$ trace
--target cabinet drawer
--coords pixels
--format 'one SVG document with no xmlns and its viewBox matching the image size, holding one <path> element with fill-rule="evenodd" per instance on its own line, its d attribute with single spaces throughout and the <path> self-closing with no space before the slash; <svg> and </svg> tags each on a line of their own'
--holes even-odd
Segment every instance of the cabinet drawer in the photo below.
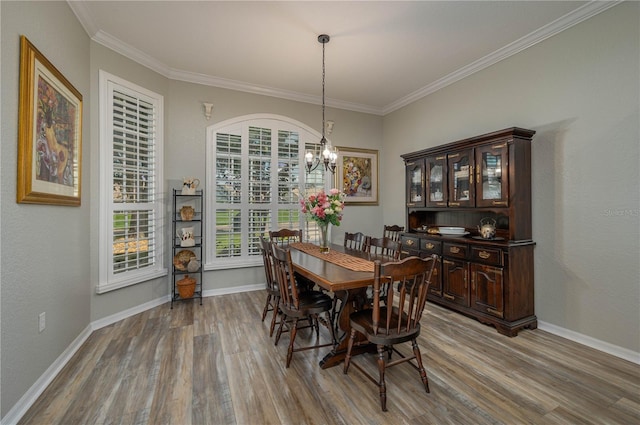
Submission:
<svg viewBox="0 0 640 425">
<path fill-rule="evenodd" d="M 444 243 L 443 251 L 443 255 L 445 256 L 463 259 L 467 259 L 467 254 L 468 246 L 463 244 L 448 243 Z"/>
<path fill-rule="evenodd" d="M 411 236 L 407 235 L 401 235 L 401 239 L 402 249 L 403 252 L 414 252 L 420 249 L 420 241 L 418 237 Z"/>
<path fill-rule="evenodd" d="M 420 244 L 420 250 L 426 253 L 430 254 L 434 254 L 441 255 L 442 251 L 442 243 L 439 241 L 427 239 L 421 239 Z"/>
<path fill-rule="evenodd" d="M 481 247 L 471 247 L 471 260 L 488 264 L 502 266 L 502 259 L 501 250 Z"/>
</svg>

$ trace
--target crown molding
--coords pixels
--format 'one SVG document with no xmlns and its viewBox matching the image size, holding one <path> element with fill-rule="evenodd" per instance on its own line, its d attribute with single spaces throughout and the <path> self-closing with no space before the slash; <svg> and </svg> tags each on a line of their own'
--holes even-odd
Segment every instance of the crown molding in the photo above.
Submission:
<svg viewBox="0 0 640 425">
<path fill-rule="evenodd" d="M 383 108 L 383 115 L 390 113 L 414 102 L 441 89 L 514 55 L 559 33 L 612 7 L 625 0 L 607 1 L 599 1 L 595 0 L 588 3 L 548 24 L 489 54 L 404 97 L 388 105 Z"/>
<path fill-rule="evenodd" d="M 348 102 L 336 99 L 326 99 L 326 105 L 335 108 L 383 116 L 399 109 L 522 51 L 606 10 L 625 0 L 605 1 L 594 0 L 529 34 L 445 76 L 426 86 L 383 107 Z M 168 67 L 166 64 L 97 28 L 86 7 L 83 2 L 68 0 L 67 2 L 85 30 L 92 40 L 170 79 L 262 95 L 313 104 L 321 104 L 321 97 L 317 96 L 239 81 L 211 76 Z"/>
</svg>

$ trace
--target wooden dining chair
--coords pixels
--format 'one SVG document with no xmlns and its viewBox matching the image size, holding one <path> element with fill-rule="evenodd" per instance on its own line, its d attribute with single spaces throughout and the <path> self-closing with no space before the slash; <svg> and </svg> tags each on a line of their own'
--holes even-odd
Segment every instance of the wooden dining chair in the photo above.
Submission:
<svg viewBox="0 0 640 425">
<path fill-rule="evenodd" d="M 403 226 L 395 225 L 384 225 L 383 236 L 383 237 L 387 237 L 395 241 L 399 241 L 400 239 L 400 233 L 404 231 L 404 227 Z"/>
<path fill-rule="evenodd" d="M 366 247 L 367 240 L 369 237 L 360 232 L 352 233 L 346 232 L 344 236 L 344 247 L 348 249 L 352 249 L 361 251 L 365 251 Z"/>
<path fill-rule="evenodd" d="M 269 231 L 269 237 L 271 242 L 276 244 L 282 247 L 287 246 L 295 242 L 302 242 L 303 233 L 304 232 L 300 229 L 293 230 L 285 228 L 275 231 Z"/>
<path fill-rule="evenodd" d="M 387 411 L 385 373 L 387 368 L 415 359 L 417 364 L 409 363 L 417 368 L 427 393 L 430 392 L 426 371 L 423 365 L 420 351 L 417 341 L 421 328 L 420 322 L 427 298 L 428 288 L 437 258 L 435 254 L 428 258 L 409 257 L 397 262 L 382 263 L 377 259 L 374 264 L 374 297 L 373 308 L 359 311 L 350 315 L 351 332 L 343 370 L 346 375 L 351 364 L 378 385 L 382 411 Z M 351 354 L 354 346 L 370 343 L 377 346 L 379 379 L 375 378 L 356 362 L 352 361 Z M 408 356 L 399 352 L 394 346 L 408 341 L 412 344 L 413 354 Z M 388 284 L 387 303 L 383 306 L 380 299 L 382 283 Z M 366 337 L 366 341 L 354 342 L 358 333 Z M 391 361 L 391 352 L 395 352 L 401 357 L 397 360 Z"/>
<path fill-rule="evenodd" d="M 290 251 L 273 244 L 271 246 L 273 255 L 275 275 L 279 285 L 281 298 L 280 309 L 282 316 L 276 337 L 278 342 L 285 326 L 289 328 L 290 338 L 286 360 L 286 368 L 290 366 L 293 353 L 295 352 L 329 346 L 333 345 L 335 340 L 331 317 L 333 299 L 329 296 L 319 291 L 299 291 L 294 275 Z M 316 335 L 316 345 L 295 348 L 295 344 L 299 320 L 310 319 L 310 327 L 315 327 Z M 319 327 L 320 322 L 328 328 L 331 334 L 331 343 L 320 344 Z M 326 313 L 326 317 L 323 321 L 318 320 L 320 313 Z"/>
<path fill-rule="evenodd" d="M 270 244 L 270 242 L 263 237 L 260 237 L 260 250 L 262 254 L 265 272 L 267 297 L 264 309 L 262 315 L 262 321 L 264 322 L 268 312 L 272 310 L 273 314 L 271 321 L 269 334 L 270 338 L 273 334 L 277 321 L 280 299 L 280 290 L 278 286 L 277 281 L 274 277 L 274 271 L 273 256 Z"/>
<path fill-rule="evenodd" d="M 388 237 L 383 237 L 381 238 L 369 238 L 366 244 L 365 251 L 370 254 L 375 261 L 376 257 L 382 261 L 394 261 L 399 259 L 401 254 L 402 245 L 401 241 L 392 239 Z"/>
<path fill-rule="evenodd" d="M 269 231 L 269 237 L 271 242 L 281 247 L 288 248 L 291 243 L 302 242 L 303 236 L 303 232 L 300 228 L 295 230 L 284 228 L 276 231 Z M 315 283 L 304 277 L 296 274 L 296 279 L 299 285 L 304 289 L 311 289 L 314 287 Z"/>
</svg>

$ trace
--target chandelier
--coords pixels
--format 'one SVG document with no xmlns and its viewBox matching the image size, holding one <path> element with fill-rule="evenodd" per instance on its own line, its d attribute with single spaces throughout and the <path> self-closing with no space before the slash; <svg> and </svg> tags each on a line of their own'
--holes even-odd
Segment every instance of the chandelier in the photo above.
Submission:
<svg viewBox="0 0 640 425">
<path fill-rule="evenodd" d="M 316 152 L 312 152 L 311 150 L 307 150 L 305 154 L 305 158 L 307 173 L 310 173 L 316 169 L 323 162 L 325 169 L 335 174 L 335 172 L 338 154 L 337 149 L 333 148 L 332 147 L 325 137 L 325 131 L 326 127 L 325 118 L 325 45 L 329 42 L 330 38 L 327 34 L 322 34 L 318 36 L 318 42 L 322 43 L 322 136 L 320 143 L 319 150 Z"/>
</svg>

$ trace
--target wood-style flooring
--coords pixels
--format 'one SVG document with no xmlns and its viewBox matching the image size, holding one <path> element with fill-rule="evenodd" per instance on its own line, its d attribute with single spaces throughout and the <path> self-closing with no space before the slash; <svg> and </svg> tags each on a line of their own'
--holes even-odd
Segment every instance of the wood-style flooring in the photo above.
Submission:
<svg viewBox="0 0 640 425">
<path fill-rule="evenodd" d="M 425 393 L 417 371 L 406 363 L 387 371 L 387 413 L 381 412 L 377 387 L 353 367 L 345 376 L 341 366 L 323 371 L 317 364 L 329 348 L 294 353 L 291 368 L 284 368 L 288 337 L 285 333 L 277 347 L 267 334 L 271 312 L 264 323 L 259 321 L 266 296 L 264 290 L 206 298 L 202 306 L 192 301 L 160 306 L 94 332 L 24 416 L 20 424 L 429 424 L 640 424 L 640 366 L 539 330 L 523 330 L 515 339 L 500 335 L 491 327 L 428 303 L 422 320 L 423 328 L 419 342 L 430 382 L 431 394 Z M 359 363 L 376 371 L 375 354 L 354 358 Z M 298 341 L 309 343 L 309 329 L 298 332 Z M 410 344 L 399 349 L 409 353 Z M 324 328 L 321 339 L 329 334 Z"/>
</svg>

